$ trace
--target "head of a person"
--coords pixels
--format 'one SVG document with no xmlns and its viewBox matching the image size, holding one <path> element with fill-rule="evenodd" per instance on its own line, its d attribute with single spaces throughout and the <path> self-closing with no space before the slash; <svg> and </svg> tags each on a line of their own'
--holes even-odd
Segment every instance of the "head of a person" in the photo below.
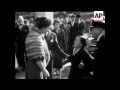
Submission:
<svg viewBox="0 0 120 90">
<path fill-rule="evenodd" d="M 97 39 L 99 35 L 105 31 L 104 27 L 105 29 L 105 23 L 99 22 L 94 22 L 94 20 L 92 24 L 94 25 L 90 28 L 90 33 L 92 34 L 93 38 Z"/>
<path fill-rule="evenodd" d="M 80 15 L 76 15 L 76 20 L 78 23 L 81 19 L 81 16 Z"/>
<path fill-rule="evenodd" d="M 63 23 L 66 24 L 68 23 L 68 17 L 65 17 Z"/>
<path fill-rule="evenodd" d="M 38 28 L 41 33 L 46 33 L 49 29 L 49 28 L 51 25 L 51 20 L 45 17 L 37 17 L 35 21 L 35 24 L 37 28 Z"/>
<path fill-rule="evenodd" d="M 24 24 L 29 26 L 29 22 L 26 18 L 24 21 Z"/>
<path fill-rule="evenodd" d="M 59 29 L 60 25 L 60 21 L 56 20 L 53 22 L 54 29 L 57 30 Z"/>
<path fill-rule="evenodd" d="M 76 17 L 77 16 L 73 15 L 72 14 L 71 19 L 72 22 L 75 21 Z"/>
<path fill-rule="evenodd" d="M 31 23 L 33 23 L 33 18 L 30 18 L 29 21 Z"/>
<path fill-rule="evenodd" d="M 23 16 L 18 16 L 17 22 L 19 23 L 17 24 L 21 24 L 19 25 L 24 24 L 24 20 Z"/>
<path fill-rule="evenodd" d="M 103 29 L 100 27 L 91 27 L 90 30 L 90 34 L 91 34 L 93 38 L 97 39 L 100 34 L 102 33 Z"/>
<path fill-rule="evenodd" d="M 78 35 L 75 40 L 74 43 L 73 47 L 76 48 L 85 47 L 86 46 L 86 42 L 85 38 L 84 38 L 80 35 Z"/>
<path fill-rule="evenodd" d="M 60 23 L 63 23 L 64 18 L 63 15 L 60 15 L 59 17 Z"/>
</svg>

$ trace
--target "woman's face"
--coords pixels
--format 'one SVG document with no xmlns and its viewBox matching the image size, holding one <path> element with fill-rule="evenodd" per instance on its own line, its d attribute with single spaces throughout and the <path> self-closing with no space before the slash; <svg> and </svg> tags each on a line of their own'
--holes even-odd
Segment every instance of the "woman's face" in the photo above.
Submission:
<svg viewBox="0 0 120 90">
<path fill-rule="evenodd" d="M 57 29 L 61 26 L 60 25 L 59 23 L 55 23 L 54 25 L 54 29 Z"/>
<path fill-rule="evenodd" d="M 41 30 L 43 32 L 41 33 L 45 33 L 44 34 L 50 30 L 50 27 L 46 27 Z"/>
<path fill-rule="evenodd" d="M 80 39 L 82 37 L 78 36 L 77 36 L 74 42 L 74 43 L 73 47 L 76 48 L 83 46 L 82 45 Z"/>
</svg>

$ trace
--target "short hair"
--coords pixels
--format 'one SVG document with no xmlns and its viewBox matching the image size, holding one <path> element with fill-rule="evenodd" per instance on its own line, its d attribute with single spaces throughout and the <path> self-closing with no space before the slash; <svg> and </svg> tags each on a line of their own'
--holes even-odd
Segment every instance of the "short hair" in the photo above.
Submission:
<svg viewBox="0 0 120 90">
<path fill-rule="evenodd" d="M 87 44 L 86 41 L 87 40 L 83 37 L 82 36 L 82 35 L 77 35 L 80 36 L 80 40 L 83 45 L 84 48 Z"/>
<path fill-rule="evenodd" d="M 18 16 L 18 20 L 21 19 L 24 23 L 24 20 L 23 16 Z"/>
<path fill-rule="evenodd" d="M 73 17 L 77 17 L 74 15 L 70 16 Z"/>
<path fill-rule="evenodd" d="M 35 21 L 36 26 L 40 29 L 48 27 L 51 25 L 51 20 L 45 17 L 37 17 Z"/>
<path fill-rule="evenodd" d="M 82 45 L 83 43 L 83 47 L 84 46 L 88 45 L 86 43 L 86 39 L 82 37 L 81 36 L 81 40 L 80 38 Z"/>
<path fill-rule="evenodd" d="M 81 15 L 76 15 L 76 18 L 81 18 Z"/>
<path fill-rule="evenodd" d="M 62 15 L 60 15 L 59 18 L 64 18 L 64 16 Z"/>
<path fill-rule="evenodd" d="M 60 21 L 58 20 L 54 20 L 53 25 L 55 25 L 55 23 L 59 23 L 60 25 Z"/>
<path fill-rule="evenodd" d="M 25 18 L 24 23 L 30 22 L 26 19 Z"/>
</svg>

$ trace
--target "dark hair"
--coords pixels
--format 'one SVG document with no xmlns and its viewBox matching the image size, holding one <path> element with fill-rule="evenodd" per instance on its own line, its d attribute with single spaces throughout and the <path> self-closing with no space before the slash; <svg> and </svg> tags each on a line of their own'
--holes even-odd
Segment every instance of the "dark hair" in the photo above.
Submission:
<svg viewBox="0 0 120 90">
<path fill-rule="evenodd" d="M 25 25 L 28 21 L 29 22 L 26 18 L 24 21 Z"/>
<path fill-rule="evenodd" d="M 50 26 L 51 24 L 51 20 L 46 18 L 47 17 L 37 17 L 35 20 L 35 22 L 36 26 L 40 29 L 45 27 L 45 28 Z"/>
<path fill-rule="evenodd" d="M 84 38 L 80 36 L 81 37 L 80 40 L 83 45 L 84 48 L 87 44 L 85 38 Z"/>
<path fill-rule="evenodd" d="M 70 16 L 73 17 L 77 17 L 74 15 Z"/>
<path fill-rule="evenodd" d="M 76 15 L 76 18 L 81 18 L 81 15 Z"/>
<path fill-rule="evenodd" d="M 54 20 L 53 25 L 55 25 L 55 23 L 59 23 L 60 25 L 60 21 L 56 20 Z"/>
<path fill-rule="evenodd" d="M 59 18 L 64 18 L 64 16 L 62 15 L 60 15 Z"/>
</svg>

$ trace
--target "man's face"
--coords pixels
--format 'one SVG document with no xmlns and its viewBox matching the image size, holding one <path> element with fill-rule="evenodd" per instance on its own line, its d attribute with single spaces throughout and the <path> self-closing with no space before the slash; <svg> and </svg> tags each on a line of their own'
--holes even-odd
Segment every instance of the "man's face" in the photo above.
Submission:
<svg viewBox="0 0 120 90">
<path fill-rule="evenodd" d="M 18 18 L 17 22 L 20 24 L 23 24 L 24 23 L 24 19 L 22 18 Z"/>
<path fill-rule="evenodd" d="M 58 29 L 60 27 L 60 23 L 55 23 L 54 26 L 55 29 Z"/>
<path fill-rule="evenodd" d="M 45 34 L 47 32 L 50 30 L 50 25 L 49 27 L 44 28 L 40 31 Z"/>
<path fill-rule="evenodd" d="M 63 22 L 64 18 L 61 18 L 59 19 L 61 23 Z"/>
<path fill-rule="evenodd" d="M 72 16 L 71 21 L 75 21 L 75 19 L 77 18 L 73 17 Z"/>
<path fill-rule="evenodd" d="M 30 18 L 29 22 L 32 23 L 33 23 L 33 18 Z"/>
<path fill-rule="evenodd" d="M 89 32 L 92 34 L 93 38 L 97 38 L 100 33 L 100 32 L 98 28 L 91 28 L 93 29 Z"/>
<path fill-rule="evenodd" d="M 64 24 L 67 24 L 68 22 L 68 18 L 65 18 L 64 20 Z"/>
<path fill-rule="evenodd" d="M 80 18 L 76 18 L 76 21 L 79 22 L 80 20 Z"/>
</svg>

